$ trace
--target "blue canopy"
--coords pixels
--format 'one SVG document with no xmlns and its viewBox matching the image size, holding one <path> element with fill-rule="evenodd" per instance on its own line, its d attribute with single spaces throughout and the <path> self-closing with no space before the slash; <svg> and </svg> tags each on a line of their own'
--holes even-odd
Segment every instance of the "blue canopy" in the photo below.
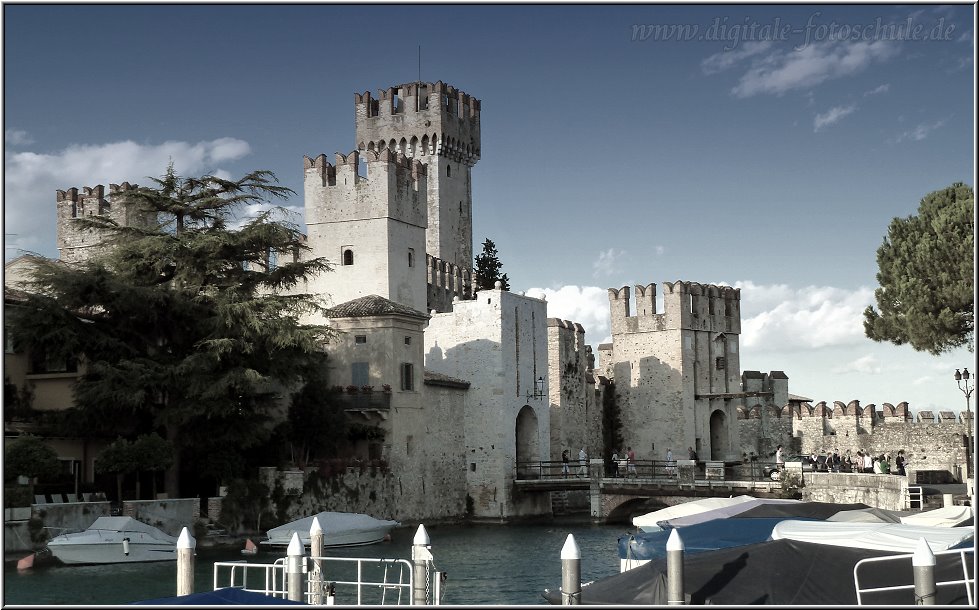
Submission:
<svg viewBox="0 0 979 610">
<path fill-rule="evenodd" d="M 264 605 L 293 604 L 306 605 L 304 603 L 265 595 L 261 593 L 248 591 L 240 588 L 230 587 L 210 591 L 180 596 L 133 602 L 134 605 Z"/>
<path fill-rule="evenodd" d="M 775 525 L 788 517 L 775 518 L 731 519 L 721 518 L 683 527 L 676 528 L 682 540 L 687 554 L 740 546 L 761 542 L 768 540 Z M 619 537 L 618 542 L 619 559 L 647 560 L 666 557 L 666 544 L 672 529 L 653 532 L 645 532 Z"/>
</svg>

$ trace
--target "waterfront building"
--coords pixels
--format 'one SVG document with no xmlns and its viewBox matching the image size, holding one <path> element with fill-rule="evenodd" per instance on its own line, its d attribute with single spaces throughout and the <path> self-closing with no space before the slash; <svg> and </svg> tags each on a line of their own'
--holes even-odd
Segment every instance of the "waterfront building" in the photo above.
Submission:
<svg viewBox="0 0 979 610">
<path fill-rule="evenodd" d="M 903 448 L 931 466 L 953 470 L 963 462 L 962 423 L 943 417 L 939 428 L 913 427 L 904 408 L 878 413 L 872 406 L 814 407 L 788 393 L 788 375 L 775 369 L 767 373 L 740 370 L 740 290 L 685 281 L 662 282 L 662 309 L 657 303 L 657 284 L 635 286 L 635 314 L 630 287 L 609 290 L 612 339 L 592 353 L 580 323 L 548 317 L 546 301 L 496 288 L 475 292 L 473 275 L 472 172 L 480 157 L 480 100 L 442 81 L 405 83 L 373 93 L 354 94 L 356 144 L 330 161 L 325 155 L 303 156 L 305 218 L 310 255 L 334 261 L 335 270 L 312 277 L 296 291 L 320 294 L 332 304 L 325 321 L 339 331 L 339 339 L 329 347 L 331 383 L 340 388 L 347 418 L 372 431 L 355 448 L 364 461 L 383 461 L 388 468 L 376 478 L 349 472 L 330 492 L 303 489 L 303 473 L 287 474 L 301 497 L 288 508 L 293 516 L 324 510 L 349 510 L 409 521 L 470 515 L 493 520 L 551 514 L 549 492 L 517 492 L 512 484 L 521 464 L 558 459 L 564 449 L 598 459 L 631 445 L 641 459 L 660 459 L 667 448 L 693 447 L 702 460 L 736 461 L 751 453 L 765 458 L 780 443 L 799 451 L 842 449 L 841 434 L 855 448 Z M 151 222 L 145 211 L 123 204 L 118 196 L 135 185 L 127 183 L 56 191 L 59 253 L 65 264 L 86 259 L 104 247 L 99 233 L 79 227 L 78 219 L 101 214 L 127 226 Z M 4 366 L 8 384 L 36 409 L 62 409 L 71 405 L 71 384 L 79 373 L 77 363 L 50 363 L 40 355 L 20 354 L 8 343 Z M 77 442 L 58 445 L 63 460 L 89 482 L 100 446 L 86 441 L 82 432 Z M 32 258 L 23 256 L 5 265 L 5 306 L 15 306 Z M 605 408 L 616 409 L 624 445 L 604 447 Z M 8 420 L 7 435 L 20 431 Z"/>
</svg>

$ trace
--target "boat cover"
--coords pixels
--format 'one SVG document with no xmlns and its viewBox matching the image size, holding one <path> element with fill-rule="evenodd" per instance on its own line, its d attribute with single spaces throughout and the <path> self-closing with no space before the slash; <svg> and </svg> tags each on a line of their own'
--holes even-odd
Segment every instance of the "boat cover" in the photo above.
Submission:
<svg viewBox="0 0 979 610">
<path fill-rule="evenodd" d="M 951 527 L 919 526 L 897 523 L 871 523 L 785 520 L 774 526 L 772 533 L 772 539 L 790 539 L 828 545 L 834 545 L 877 550 L 898 553 L 914 553 L 920 538 L 925 538 L 933 552 L 945 550 L 974 537 L 974 528 L 966 527 L 955 528 Z"/>
<path fill-rule="evenodd" d="M 134 602 L 130 605 L 262 605 L 294 604 L 305 605 L 301 602 L 275 597 L 234 587 L 229 587 L 210 591 L 179 596 Z"/>
<path fill-rule="evenodd" d="M 973 507 L 969 506 L 950 506 L 923 512 L 910 514 L 901 518 L 901 523 L 912 525 L 926 525 L 944 527 L 957 527 L 965 525 L 974 525 L 974 520 Z"/>
<path fill-rule="evenodd" d="M 871 508 L 841 511 L 827 518 L 826 521 L 835 522 L 852 522 L 875 523 L 900 523 L 903 516 L 911 513 L 908 511 L 894 511 L 870 507 Z"/>
<path fill-rule="evenodd" d="M 651 532 L 664 529 L 658 524 L 664 522 L 676 527 L 671 521 L 689 517 L 695 517 L 684 522 L 684 526 L 725 516 L 729 516 L 764 503 L 796 503 L 796 500 L 771 499 L 761 499 L 746 495 L 736 497 L 728 498 L 708 498 L 686 502 L 638 516 L 633 518 L 633 525 L 645 531 Z M 713 513 L 707 516 L 696 517 L 706 512 L 725 509 L 729 511 L 725 514 Z"/>
<path fill-rule="evenodd" d="M 747 545 L 768 540 L 771 536 L 773 528 L 785 518 L 740 519 L 735 521 L 722 518 L 683 527 L 677 530 L 683 543 L 686 555 L 724 548 Z M 673 528 L 654 532 L 644 532 L 618 537 L 618 551 L 620 559 L 649 560 L 666 556 L 666 544 Z"/>
<path fill-rule="evenodd" d="M 722 549 L 690 555 L 684 559 L 684 579 L 689 603 L 734 605 L 761 604 L 792 605 L 853 605 L 857 604 L 853 572 L 854 565 L 861 559 L 891 555 L 882 551 L 817 544 L 793 540 L 775 540 L 749 545 Z M 636 605 L 667 605 L 666 558 L 657 558 L 637 568 L 597 580 L 581 589 L 581 604 Z M 913 584 L 911 559 L 865 564 L 860 570 L 861 588 Z M 890 605 L 914 605 L 913 589 L 863 594 L 863 603 Z M 962 564 L 958 554 L 936 556 L 936 579 L 941 581 L 962 579 Z M 937 589 L 936 604 L 967 604 L 965 587 L 958 586 L 942 586 Z M 560 589 L 544 591 L 544 598 L 552 604 L 561 604 Z"/>
<path fill-rule="evenodd" d="M 176 543 L 177 538 L 167 534 L 157 528 L 127 516 L 103 516 L 97 518 L 86 530 L 105 530 L 118 532 L 133 531 L 143 532 L 151 536 L 156 539 L 168 542 Z"/>
<path fill-rule="evenodd" d="M 843 504 L 816 502 L 804 502 L 800 501 L 793 504 L 765 504 L 751 508 L 746 511 L 733 516 L 733 518 L 761 518 L 765 517 L 804 518 L 825 520 L 841 511 L 870 508 L 863 503 Z"/>
<path fill-rule="evenodd" d="M 310 530 L 314 517 L 318 518 L 325 538 L 329 536 L 331 532 L 347 532 L 368 531 L 386 527 L 394 527 L 401 524 L 397 521 L 377 519 L 369 515 L 358 513 L 351 513 L 328 511 L 324 511 L 314 515 L 299 519 L 266 531 L 269 543 L 286 545 L 290 542 L 293 532 L 298 533 L 301 540 L 307 546 L 310 542 Z"/>
<path fill-rule="evenodd" d="M 721 507 L 705 511 L 697 514 L 679 517 L 660 523 L 670 528 L 684 527 L 716 519 L 727 518 L 742 514 L 753 508 L 764 505 L 785 505 L 789 506 L 800 503 L 800 500 L 787 499 L 751 498 L 750 500 L 736 505 Z"/>
</svg>

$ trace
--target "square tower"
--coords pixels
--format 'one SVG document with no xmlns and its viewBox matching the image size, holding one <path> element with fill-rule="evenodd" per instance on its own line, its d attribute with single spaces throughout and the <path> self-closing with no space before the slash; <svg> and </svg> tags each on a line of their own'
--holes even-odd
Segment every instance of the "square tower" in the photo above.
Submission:
<svg viewBox="0 0 979 610">
<path fill-rule="evenodd" d="M 480 158 L 480 101 L 456 88 L 438 81 L 434 83 L 416 82 L 399 85 L 378 92 L 377 99 L 369 92 L 355 95 L 356 138 L 358 150 L 380 152 L 386 149 L 420 160 L 428 165 L 428 226 L 426 234 L 427 254 L 462 269 L 472 269 L 473 262 L 471 169 Z"/>
</svg>

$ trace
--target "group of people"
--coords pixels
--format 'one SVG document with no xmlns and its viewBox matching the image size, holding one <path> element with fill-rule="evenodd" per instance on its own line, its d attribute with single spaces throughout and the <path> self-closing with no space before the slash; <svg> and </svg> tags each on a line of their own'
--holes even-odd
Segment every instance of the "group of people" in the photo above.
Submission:
<svg viewBox="0 0 979 610">
<path fill-rule="evenodd" d="M 892 461 L 891 453 L 883 453 L 879 455 L 873 455 L 868 451 L 857 450 L 855 456 L 851 456 L 850 450 L 841 456 L 837 449 L 825 455 L 822 461 L 813 453 L 810 457 L 814 468 L 823 469 L 830 472 L 887 474 L 906 475 L 907 462 L 903 449 L 898 451 Z M 783 447 L 779 445 L 776 451 L 776 465 L 780 468 L 784 468 L 785 460 Z"/>
<path fill-rule="evenodd" d="M 578 468 L 575 474 L 576 477 L 583 478 L 588 476 L 587 460 L 588 460 L 587 452 L 585 447 L 581 447 L 578 454 Z M 561 454 L 562 462 L 562 477 L 567 478 L 570 474 L 570 454 L 568 449 L 564 449 Z"/>
<path fill-rule="evenodd" d="M 625 476 L 623 477 L 634 476 L 638 476 L 636 465 L 636 456 L 631 446 L 628 446 L 626 451 L 613 450 L 611 457 L 610 470 L 610 474 L 614 477 Z"/>
</svg>

